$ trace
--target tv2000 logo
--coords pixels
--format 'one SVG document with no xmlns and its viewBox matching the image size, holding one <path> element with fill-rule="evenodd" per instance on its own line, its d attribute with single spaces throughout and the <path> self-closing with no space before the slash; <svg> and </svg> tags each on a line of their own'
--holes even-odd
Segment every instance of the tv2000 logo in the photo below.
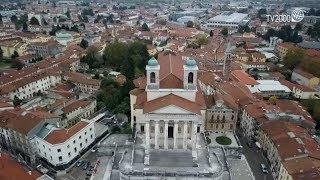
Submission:
<svg viewBox="0 0 320 180">
<path fill-rule="evenodd" d="M 268 23 L 269 22 L 301 22 L 304 18 L 304 11 L 297 9 L 292 11 L 291 15 L 266 15 Z"/>
</svg>

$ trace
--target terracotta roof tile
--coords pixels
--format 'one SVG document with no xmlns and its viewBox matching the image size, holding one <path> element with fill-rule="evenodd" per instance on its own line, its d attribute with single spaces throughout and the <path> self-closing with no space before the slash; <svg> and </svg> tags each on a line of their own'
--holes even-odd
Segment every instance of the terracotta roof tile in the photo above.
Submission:
<svg viewBox="0 0 320 180">
<path fill-rule="evenodd" d="M 62 129 L 58 129 L 53 131 L 47 136 L 43 139 L 51 144 L 57 144 L 62 143 L 66 141 L 81 130 L 86 127 L 90 123 L 83 121 L 79 121 L 78 123 L 73 126 L 69 129 L 68 130 L 63 128 Z"/>
<path fill-rule="evenodd" d="M 231 79 L 232 79 L 238 82 L 242 83 L 246 85 L 257 85 L 259 84 L 255 79 L 250 76 L 245 72 L 241 70 L 235 70 L 231 72 Z"/>
<path fill-rule="evenodd" d="M 144 113 L 148 113 L 159 109 L 170 105 L 174 105 L 178 107 L 182 108 L 194 113 L 199 114 L 200 114 L 200 109 L 201 109 L 200 105 L 199 105 L 195 103 L 178 96 L 171 94 L 168 95 L 151 101 L 149 101 L 145 103 L 143 109 Z"/>
<path fill-rule="evenodd" d="M 0 158 L 0 168 L 1 166 L 0 175 L 0 179 L 3 180 L 35 180 L 42 176 L 41 175 L 40 173 L 34 170 L 30 170 L 27 167 L 23 167 L 23 165 L 17 162 L 13 159 L 7 154 L 3 152 L 2 151 Z M 29 170 L 31 173 L 31 175 L 29 174 Z"/>
</svg>

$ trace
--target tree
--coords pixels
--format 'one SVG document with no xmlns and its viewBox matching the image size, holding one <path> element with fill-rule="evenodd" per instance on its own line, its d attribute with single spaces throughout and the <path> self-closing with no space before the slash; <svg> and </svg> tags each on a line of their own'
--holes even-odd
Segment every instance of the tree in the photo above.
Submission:
<svg viewBox="0 0 320 180">
<path fill-rule="evenodd" d="M 150 30 L 147 24 L 145 23 L 143 23 L 142 28 L 141 30 L 144 31 L 150 31 Z"/>
<path fill-rule="evenodd" d="M 299 31 L 303 30 L 302 29 L 302 23 L 298 22 L 295 27 L 294 30 Z"/>
<path fill-rule="evenodd" d="M 206 36 L 207 35 L 200 35 L 197 40 L 198 45 L 201 46 L 207 44 L 208 40 Z"/>
<path fill-rule="evenodd" d="M 14 68 L 19 69 L 17 70 L 21 70 L 24 66 L 24 65 L 20 60 L 16 59 L 15 58 L 12 62 L 12 63 L 11 67 Z"/>
<path fill-rule="evenodd" d="M 309 16 L 313 16 L 316 15 L 316 12 L 314 8 L 311 8 L 308 13 Z"/>
<path fill-rule="evenodd" d="M 265 15 L 267 14 L 267 10 L 263 8 L 261 9 L 259 9 L 258 12 L 258 18 L 262 21 L 266 20 L 266 16 Z"/>
<path fill-rule="evenodd" d="M 80 43 L 80 47 L 84 48 L 85 50 L 87 48 L 89 44 L 87 40 L 83 39 L 82 39 Z"/>
<path fill-rule="evenodd" d="M 17 16 L 15 15 L 13 15 L 13 17 L 12 15 L 10 19 L 12 23 L 16 23 L 18 20 Z"/>
<path fill-rule="evenodd" d="M 37 18 L 33 17 L 30 19 L 30 24 L 33 25 L 40 25 L 40 24 Z"/>
<path fill-rule="evenodd" d="M 14 51 L 14 52 L 11 56 L 12 59 L 16 59 L 14 58 L 19 57 L 19 55 L 17 51 Z"/>
<path fill-rule="evenodd" d="M 121 72 L 127 79 L 132 80 L 134 79 L 134 73 L 135 75 L 134 69 L 134 65 L 132 59 L 127 58 L 125 59 L 124 59 L 122 64 L 121 67 Z"/>
<path fill-rule="evenodd" d="M 223 31 L 222 29 L 221 34 L 225 37 L 227 37 L 229 32 L 228 33 L 228 29 L 227 28 L 223 28 Z"/>
<path fill-rule="evenodd" d="M 26 22 L 24 24 L 23 22 L 22 30 L 24 31 L 28 31 L 28 26 Z"/>
<path fill-rule="evenodd" d="M 300 65 L 301 61 L 304 59 L 305 53 L 304 55 L 304 50 L 300 49 L 295 49 L 297 50 L 289 50 L 284 58 L 284 65 L 288 68 L 292 70 L 296 67 Z"/>
<path fill-rule="evenodd" d="M 71 18 L 70 11 L 69 10 L 64 14 L 70 19 Z"/>
<path fill-rule="evenodd" d="M 14 96 L 13 105 L 15 106 L 19 106 L 20 105 L 22 101 L 16 96 Z"/>
<path fill-rule="evenodd" d="M 3 57 L 3 51 L 1 47 L 0 48 L 0 61 L 2 61 Z"/>
<path fill-rule="evenodd" d="M 195 24 L 191 21 L 188 21 L 186 25 L 187 27 L 192 28 L 194 25 Z"/>
<path fill-rule="evenodd" d="M 277 96 L 271 96 L 269 99 L 269 103 L 273 105 L 275 105 L 277 101 Z"/>
<path fill-rule="evenodd" d="M 119 42 L 116 42 L 106 47 L 104 54 L 104 59 L 105 63 L 114 67 L 120 68 L 119 67 L 121 66 L 124 59 L 127 58 L 127 45 L 123 43 Z"/>
<path fill-rule="evenodd" d="M 213 37 L 214 34 L 212 29 L 210 32 L 210 37 Z"/>
</svg>

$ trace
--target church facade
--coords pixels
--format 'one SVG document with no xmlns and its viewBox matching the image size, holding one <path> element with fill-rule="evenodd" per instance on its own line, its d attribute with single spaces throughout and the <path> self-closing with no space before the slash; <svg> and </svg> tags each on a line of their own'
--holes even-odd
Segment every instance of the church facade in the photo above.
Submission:
<svg viewBox="0 0 320 180">
<path fill-rule="evenodd" d="M 171 52 L 163 52 L 158 55 L 158 60 L 154 58 L 150 59 L 146 67 L 146 77 L 135 82 L 137 88 L 130 92 L 131 116 L 131 125 L 137 132 L 145 135 L 143 141 L 147 149 L 192 149 L 196 148 L 197 134 L 205 131 L 206 105 L 202 91 L 198 88 L 197 81 L 198 67 L 196 61 L 191 58 L 183 60 L 181 56 Z"/>
</svg>

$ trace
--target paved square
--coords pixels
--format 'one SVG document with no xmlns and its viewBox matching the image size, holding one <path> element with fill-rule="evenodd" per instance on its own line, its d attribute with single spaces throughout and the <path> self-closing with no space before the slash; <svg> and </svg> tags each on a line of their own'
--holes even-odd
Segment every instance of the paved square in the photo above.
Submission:
<svg viewBox="0 0 320 180">
<path fill-rule="evenodd" d="M 192 155 L 191 151 L 186 152 L 178 151 L 166 151 L 158 150 L 160 151 L 155 150 L 154 151 L 150 151 L 150 166 L 167 167 L 193 167 Z"/>
</svg>

